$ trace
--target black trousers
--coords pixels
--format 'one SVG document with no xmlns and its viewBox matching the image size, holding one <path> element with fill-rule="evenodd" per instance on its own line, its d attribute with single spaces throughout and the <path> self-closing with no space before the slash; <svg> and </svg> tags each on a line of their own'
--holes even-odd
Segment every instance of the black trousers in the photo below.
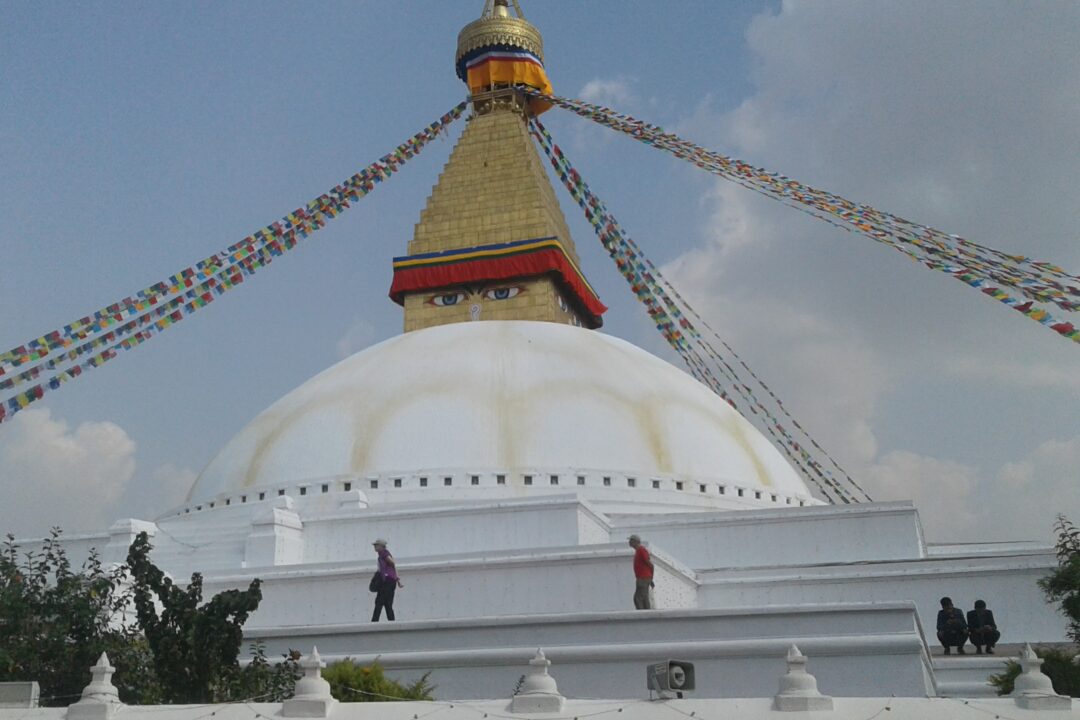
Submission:
<svg viewBox="0 0 1080 720">
<path fill-rule="evenodd" d="M 972 644 L 978 647 L 985 645 L 989 648 L 993 648 L 996 644 L 1000 637 L 1000 632 L 995 629 L 987 628 L 975 628 L 970 631 L 970 639 Z"/>
<path fill-rule="evenodd" d="M 376 594 L 374 610 L 372 618 L 372 622 L 378 622 L 380 619 L 381 611 L 385 608 L 387 621 L 395 621 L 395 616 L 393 608 L 393 603 L 396 590 L 396 583 L 391 581 L 384 581 L 380 588 Z"/>
<path fill-rule="evenodd" d="M 962 648 L 967 640 L 968 635 L 966 630 L 944 630 L 937 632 L 937 636 L 941 644 L 947 648 L 953 646 Z"/>
</svg>

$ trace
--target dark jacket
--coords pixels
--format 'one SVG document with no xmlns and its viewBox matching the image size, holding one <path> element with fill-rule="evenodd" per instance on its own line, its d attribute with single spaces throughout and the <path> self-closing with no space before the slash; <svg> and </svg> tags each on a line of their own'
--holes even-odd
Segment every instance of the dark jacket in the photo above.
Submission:
<svg viewBox="0 0 1080 720">
<path fill-rule="evenodd" d="M 954 607 L 947 610 L 943 609 L 938 612 L 937 619 L 937 631 L 954 631 L 967 629 L 965 622 L 963 612 L 959 609 Z"/>
<path fill-rule="evenodd" d="M 971 630 L 979 630 L 985 627 L 996 629 L 996 623 L 992 611 L 987 608 L 982 610 L 972 610 L 967 612 L 967 623 Z"/>
</svg>

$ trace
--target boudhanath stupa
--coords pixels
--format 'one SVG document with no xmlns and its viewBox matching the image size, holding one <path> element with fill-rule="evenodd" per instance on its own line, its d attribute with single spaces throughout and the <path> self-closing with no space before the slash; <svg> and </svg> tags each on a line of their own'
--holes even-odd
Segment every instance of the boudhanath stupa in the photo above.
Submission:
<svg viewBox="0 0 1080 720">
<path fill-rule="evenodd" d="M 137 532 L 150 533 L 155 563 L 182 582 L 195 570 L 204 574 L 206 595 L 261 579 L 265 599 L 244 627 L 246 639 L 264 641 L 269 655 L 317 646 L 323 659 L 379 660 L 390 675 L 409 680 L 429 672 L 440 699 L 506 698 L 540 646 L 565 697 L 618 699 L 645 697 L 644 666 L 673 657 L 695 663 L 697 698 L 773 698 L 793 645 L 808 657 L 822 693 L 849 698 L 981 697 L 994 694 L 986 679 L 1002 665 L 996 658 L 942 658 L 933 627 L 941 596 L 950 595 L 967 609 L 976 597 L 988 600 L 1002 626 L 1002 644 L 1064 642 L 1064 624 L 1035 585 L 1057 563 L 1050 547 L 1032 543 L 929 545 L 909 502 L 829 503 L 817 498 L 788 460 L 730 404 L 681 369 L 600 329 L 605 308 L 585 276 L 553 185 L 526 123 L 536 104 L 495 63 L 480 92 L 472 86 L 471 115 L 419 217 L 413 237 L 387 273 L 391 299 L 403 308 L 404 332 L 333 365 L 279 399 L 228 441 L 196 479 L 184 503 L 151 520 L 123 518 L 101 533 L 64 539 L 71 554 L 97 546 L 106 562 L 121 562 Z M 456 61 L 459 76 L 470 83 L 475 59 L 493 50 L 535 58 L 525 84 L 544 89 L 542 34 L 503 0 L 488 1 L 481 17 L 460 31 Z M 373 539 L 387 538 L 405 585 L 396 595 L 397 622 L 372 623 L 368 580 L 375 566 Z M 657 610 L 634 611 L 630 534 L 640 535 L 654 558 Z"/>
</svg>

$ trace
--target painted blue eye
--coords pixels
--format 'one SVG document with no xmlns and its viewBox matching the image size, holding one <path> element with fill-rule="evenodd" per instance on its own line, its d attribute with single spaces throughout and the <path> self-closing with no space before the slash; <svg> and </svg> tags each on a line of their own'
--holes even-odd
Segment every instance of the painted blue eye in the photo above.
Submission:
<svg viewBox="0 0 1080 720">
<path fill-rule="evenodd" d="M 522 288 L 514 286 L 494 288 L 485 291 L 484 296 L 486 299 L 495 300 L 505 300 L 516 296 L 521 292 Z"/>
<path fill-rule="evenodd" d="M 455 305 L 461 302 L 465 299 L 465 293 L 446 293 L 448 294 L 436 295 L 427 300 L 429 303 L 437 306 L 450 306 Z"/>
</svg>

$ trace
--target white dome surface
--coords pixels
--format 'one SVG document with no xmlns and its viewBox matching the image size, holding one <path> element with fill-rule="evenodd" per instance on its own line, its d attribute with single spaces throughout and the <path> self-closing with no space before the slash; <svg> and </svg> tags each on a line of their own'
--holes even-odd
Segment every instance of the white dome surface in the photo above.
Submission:
<svg viewBox="0 0 1080 720">
<path fill-rule="evenodd" d="M 486 321 L 439 326 L 397 336 L 351 356 L 304 383 L 265 410 L 227 444 L 199 476 L 188 497 L 196 502 L 255 488 L 341 476 L 361 477 L 449 468 L 512 473 L 552 467 L 630 472 L 646 477 L 692 478 L 810 499 L 810 494 L 800 477 L 768 440 L 723 400 L 683 371 L 627 342 L 590 330 L 548 322 Z"/>
</svg>

